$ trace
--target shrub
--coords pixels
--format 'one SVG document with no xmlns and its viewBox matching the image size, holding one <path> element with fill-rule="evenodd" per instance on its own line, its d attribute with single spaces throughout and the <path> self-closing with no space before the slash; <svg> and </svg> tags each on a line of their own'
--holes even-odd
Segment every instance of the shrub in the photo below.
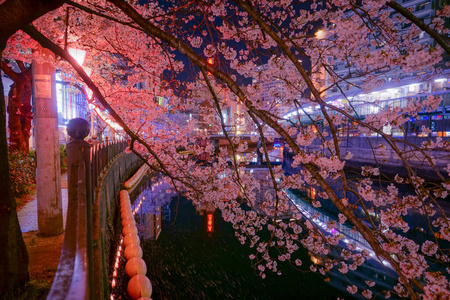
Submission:
<svg viewBox="0 0 450 300">
<path fill-rule="evenodd" d="M 59 150 L 60 148 L 60 157 L 61 171 L 67 171 L 67 149 L 66 145 L 60 145 Z"/>
<path fill-rule="evenodd" d="M 35 189 L 36 175 L 36 166 L 34 157 L 33 153 L 26 155 L 19 151 L 14 151 L 10 153 L 9 152 L 8 156 L 10 172 L 11 185 L 14 195 L 19 196 L 30 193 Z"/>
<path fill-rule="evenodd" d="M 45 300 L 48 293 L 50 291 L 51 285 L 48 281 L 39 279 L 32 279 L 23 287 L 18 290 L 11 291 L 3 295 L 1 299 L 8 299 L 25 300 L 32 299 L 39 300 Z"/>
</svg>

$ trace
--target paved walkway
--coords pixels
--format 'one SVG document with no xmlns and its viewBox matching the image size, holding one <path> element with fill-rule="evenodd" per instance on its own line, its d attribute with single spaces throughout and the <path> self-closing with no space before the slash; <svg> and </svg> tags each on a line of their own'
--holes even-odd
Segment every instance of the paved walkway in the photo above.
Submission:
<svg viewBox="0 0 450 300">
<path fill-rule="evenodd" d="M 34 198 L 30 201 L 18 211 L 18 216 L 21 229 L 22 232 L 36 231 L 38 230 L 37 211 L 37 200 L 35 194 Z M 63 223 L 65 228 L 67 213 L 68 201 L 67 176 L 67 172 L 61 175 L 62 187 L 62 197 L 63 219 Z"/>
</svg>

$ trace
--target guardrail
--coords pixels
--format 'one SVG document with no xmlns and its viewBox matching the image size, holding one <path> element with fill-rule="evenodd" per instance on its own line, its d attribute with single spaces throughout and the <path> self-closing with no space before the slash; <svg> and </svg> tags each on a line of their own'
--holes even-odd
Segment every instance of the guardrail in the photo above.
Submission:
<svg viewBox="0 0 450 300">
<path fill-rule="evenodd" d="M 114 237 L 115 229 L 114 222 L 116 206 L 116 201 L 121 186 L 125 180 L 128 173 L 135 171 L 142 163 L 136 155 L 123 152 L 128 144 L 124 141 L 91 144 L 83 140 L 88 131 L 80 133 L 79 129 L 72 132 L 68 128 L 69 134 L 75 139 L 67 144 L 68 186 L 68 204 L 66 228 L 59 264 L 47 299 L 106 299 L 102 296 L 108 293 L 108 265 L 110 244 Z"/>
<path fill-rule="evenodd" d="M 341 152 L 344 156 L 348 152 L 352 153 L 353 157 L 346 161 L 346 166 L 359 168 L 362 164 L 367 165 L 375 165 L 374 155 L 375 155 L 382 172 L 393 176 L 398 173 L 401 176 L 406 176 L 406 170 L 403 165 L 403 162 L 390 146 L 382 137 L 375 136 L 373 137 L 351 137 L 347 139 L 343 138 L 342 142 L 339 146 Z M 405 152 L 404 156 L 411 167 L 421 171 L 421 176 L 429 180 L 439 180 L 434 170 L 428 165 L 424 155 L 420 152 L 404 144 L 398 143 L 397 145 L 401 151 Z M 445 168 L 450 162 L 450 157 L 445 149 L 436 148 L 423 151 L 428 155 L 435 158 L 435 164 L 438 170 L 445 174 Z M 283 169 L 286 173 L 291 174 L 297 173 L 301 169 L 290 167 L 293 160 L 294 154 L 284 147 L 283 156 Z M 436 142 L 437 137 L 407 137 L 405 140 L 420 147 L 423 142 L 429 141 Z M 325 155 L 330 155 L 330 152 L 324 148 L 320 141 L 317 138 L 310 146 L 304 148 L 309 151 L 321 151 Z M 450 137 L 442 137 L 442 141 L 450 141 Z M 397 138 L 401 141 L 405 138 Z"/>
</svg>

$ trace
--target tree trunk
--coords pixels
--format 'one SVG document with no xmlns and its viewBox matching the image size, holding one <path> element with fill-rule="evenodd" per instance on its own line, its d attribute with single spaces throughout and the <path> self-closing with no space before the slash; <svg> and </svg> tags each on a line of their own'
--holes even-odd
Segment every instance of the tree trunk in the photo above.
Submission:
<svg viewBox="0 0 450 300">
<path fill-rule="evenodd" d="M 3 85 L 0 79 L 0 190 L 2 194 L 0 199 L 0 295 L 2 296 L 9 291 L 24 284 L 29 280 L 28 267 L 28 256 L 25 243 L 24 243 L 17 216 L 15 199 L 12 194 L 10 182 L 8 156 L 8 149 L 6 133 L 6 111 Z M 2 54 L 9 37 L 23 26 L 30 23 L 41 16 L 52 10 L 57 8 L 63 4 L 64 0 L 11 0 L 5 2 L 1 0 L 0 9 L 0 63 L 2 59 Z"/>
<path fill-rule="evenodd" d="M 3 294 L 11 290 L 22 286 L 29 280 L 28 267 L 28 255 L 25 243 L 24 243 L 16 211 L 16 203 L 11 190 L 9 171 L 8 152 L 8 148 L 6 134 L 6 115 L 4 91 L 3 84 L 0 79 L 0 190 L 3 194 L 0 198 L 0 242 L 2 246 L 0 248 L 0 294 Z M 0 61 L 2 56 L 3 47 L 0 47 Z"/>
<path fill-rule="evenodd" d="M 18 150 L 26 155 L 29 151 L 29 142 L 32 116 L 31 105 L 31 75 L 30 68 L 25 71 L 20 73 L 16 73 L 15 79 L 10 91 L 7 111 L 9 116 L 8 125 L 10 135 L 9 140 L 9 148 L 10 152 Z"/>
</svg>

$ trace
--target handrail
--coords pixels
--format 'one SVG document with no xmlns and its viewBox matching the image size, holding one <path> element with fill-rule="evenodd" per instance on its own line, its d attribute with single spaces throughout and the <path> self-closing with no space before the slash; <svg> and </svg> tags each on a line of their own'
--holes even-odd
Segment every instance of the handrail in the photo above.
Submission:
<svg viewBox="0 0 450 300">
<path fill-rule="evenodd" d="M 94 194 L 101 176 L 118 154 L 123 153 L 126 147 L 127 142 L 115 142 L 90 144 L 83 140 L 73 140 L 67 144 L 68 176 L 68 206 L 66 228 L 60 259 L 53 283 L 47 299 L 95 299 L 95 294 L 93 236 L 94 221 L 93 212 Z"/>
</svg>

